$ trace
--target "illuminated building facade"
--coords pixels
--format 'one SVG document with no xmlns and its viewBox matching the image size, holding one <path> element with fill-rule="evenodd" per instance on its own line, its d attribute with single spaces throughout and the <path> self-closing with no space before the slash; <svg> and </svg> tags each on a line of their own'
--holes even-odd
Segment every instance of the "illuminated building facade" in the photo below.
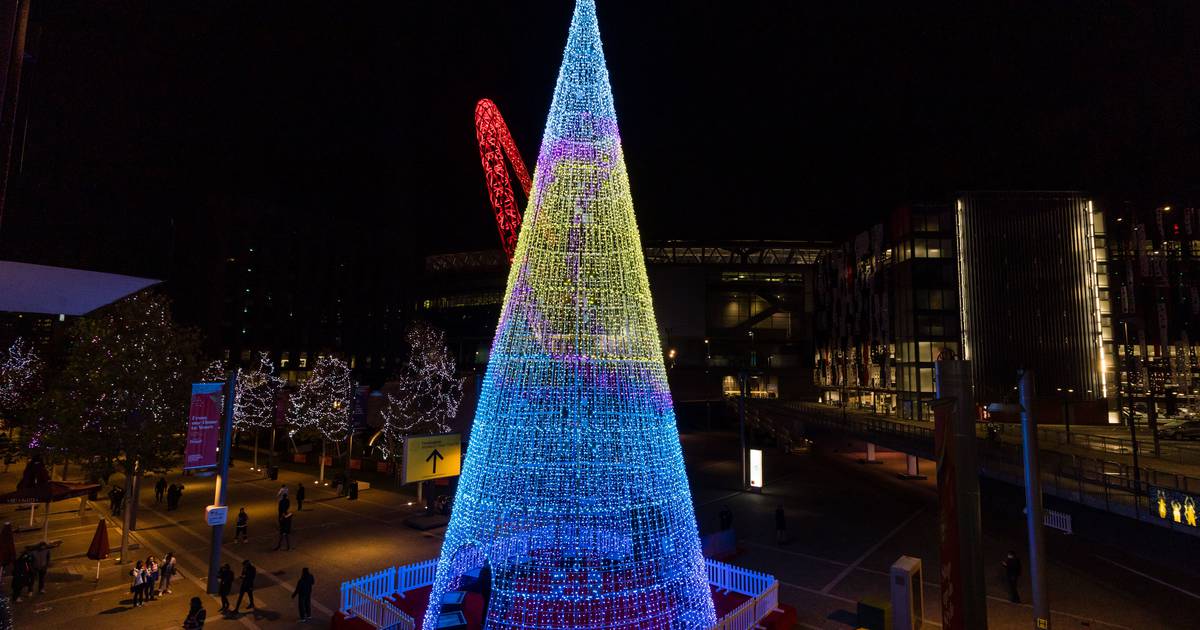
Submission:
<svg viewBox="0 0 1200 630">
<path fill-rule="evenodd" d="M 1076 192 L 969 192 L 958 195 L 955 204 L 958 277 L 962 326 L 963 356 L 971 362 L 978 401 L 996 401 L 1011 395 L 1020 368 L 1033 369 L 1039 398 L 1062 397 L 1069 403 L 1073 422 L 1106 423 L 1112 379 L 1111 332 L 1104 215 L 1089 196 Z"/>
<path fill-rule="evenodd" d="M 1141 412 L 1147 411 L 1148 398 L 1156 402 L 1160 418 L 1197 411 L 1200 370 L 1197 357 L 1200 352 L 1200 245 L 1200 209 L 1180 206 L 1127 203 L 1110 213 L 1108 225 L 1108 262 L 1115 342 L 1111 347 L 1116 357 L 1117 379 L 1122 387 L 1118 402 L 1124 410 L 1133 405 Z"/>
<path fill-rule="evenodd" d="M 814 289 L 817 259 L 831 244 L 811 241 L 665 241 L 648 242 L 643 248 L 663 353 L 667 361 L 669 382 L 676 401 L 714 400 L 737 393 L 738 373 L 747 371 L 748 393 L 751 397 L 816 399 L 812 378 Z M 508 261 L 500 250 L 435 255 L 426 258 L 421 293 L 415 304 L 416 315 L 443 328 L 461 367 L 486 365 L 505 288 Z"/>
<path fill-rule="evenodd" d="M 717 623 L 683 461 L 593 2 L 580 0 L 576 6 L 538 160 L 529 207 L 524 215 L 465 459 L 424 622 L 425 629 L 437 628 L 443 594 L 458 588 L 467 572 L 487 566 L 492 587 L 484 626 L 490 629 L 652 628 L 707 629 Z"/>
<path fill-rule="evenodd" d="M 886 223 L 877 225 L 824 255 L 817 265 L 814 376 L 822 401 L 912 419 L 930 419 L 929 404 L 934 398 L 933 363 L 943 350 L 959 352 L 959 317 L 955 269 L 954 216 L 949 205 L 912 205 L 895 210 Z"/>
</svg>

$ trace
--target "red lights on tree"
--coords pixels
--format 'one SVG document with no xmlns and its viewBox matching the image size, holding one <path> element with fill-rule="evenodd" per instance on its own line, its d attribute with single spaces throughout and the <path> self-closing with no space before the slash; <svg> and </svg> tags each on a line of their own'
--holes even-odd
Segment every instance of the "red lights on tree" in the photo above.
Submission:
<svg viewBox="0 0 1200 630">
<path fill-rule="evenodd" d="M 494 210 L 503 249 L 511 262 L 514 254 L 521 225 L 521 214 L 516 202 L 507 163 L 511 164 L 524 193 L 527 198 L 531 188 L 531 178 L 523 162 L 512 137 L 496 105 L 489 98 L 478 101 L 475 111 L 475 121 L 482 165 L 485 175 L 491 204 Z"/>
</svg>

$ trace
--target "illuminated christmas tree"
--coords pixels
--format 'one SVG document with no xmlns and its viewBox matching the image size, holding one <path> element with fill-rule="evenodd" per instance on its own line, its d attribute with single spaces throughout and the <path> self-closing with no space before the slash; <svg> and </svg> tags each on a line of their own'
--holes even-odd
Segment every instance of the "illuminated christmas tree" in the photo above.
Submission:
<svg viewBox="0 0 1200 630">
<path fill-rule="evenodd" d="M 238 379 L 234 401 L 233 427 L 237 431 L 252 431 L 254 435 L 254 457 L 253 464 L 257 469 L 259 444 L 258 435 L 259 429 L 269 429 L 274 425 L 276 396 L 285 381 L 273 374 L 274 366 L 268 352 L 258 352 L 258 363 L 254 368 L 241 372 Z"/>
<path fill-rule="evenodd" d="M 698 536 L 630 192 L 593 0 L 578 0 L 536 168 L 533 189 L 516 248 L 504 302 L 424 625 L 429 630 L 436 626 L 442 594 L 465 585 L 467 573 L 487 565 L 492 579 L 487 629 L 708 629 L 716 622 Z"/>
</svg>

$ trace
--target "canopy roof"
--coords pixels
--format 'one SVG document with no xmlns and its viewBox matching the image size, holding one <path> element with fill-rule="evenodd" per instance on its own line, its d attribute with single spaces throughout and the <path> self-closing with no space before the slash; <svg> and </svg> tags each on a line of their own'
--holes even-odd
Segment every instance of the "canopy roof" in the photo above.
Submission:
<svg viewBox="0 0 1200 630">
<path fill-rule="evenodd" d="M 159 280 L 99 272 L 7 261 L 0 261 L 0 312 L 59 314 L 81 316 L 160 282 Z"/>
</svg>

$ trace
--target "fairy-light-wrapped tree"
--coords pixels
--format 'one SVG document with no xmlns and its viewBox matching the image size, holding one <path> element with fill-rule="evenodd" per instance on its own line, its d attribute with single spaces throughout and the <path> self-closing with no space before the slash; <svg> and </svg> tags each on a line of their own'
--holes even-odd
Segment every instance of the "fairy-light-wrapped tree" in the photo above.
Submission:
<svg viewBox="0 0 1200 630">
<path fill-rule="evenodd" d="M 534 187 L 518 240 L 504 303 L 423 627 L 436 628 L 442 594 L 463 584 L 464 574 L 486 564 L 492 579 L 486 629 L 710 629 L 715 617 L 661 351 L 593 1 L 578 0 L 536 168 Z"/>
</svg>

